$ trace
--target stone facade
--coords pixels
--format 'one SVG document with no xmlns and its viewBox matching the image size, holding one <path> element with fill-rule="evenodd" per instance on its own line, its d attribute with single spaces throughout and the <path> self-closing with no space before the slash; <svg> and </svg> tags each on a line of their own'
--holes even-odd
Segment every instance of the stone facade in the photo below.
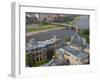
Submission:
<svg viewBox="0 0 100 80">
<path fill-rule="evenodd" d="M 45 43 L 43 42 L 45 45 L 42 46 L 42 47 L 39 47 L 38 45 L 41 44 L 42 42 L 38 44 L 36 43 L 33 38 L 32 40 L 30 40 L 30 42 L 29 42 L 30 44 L 29 44 L 29 48 L 26 50 L 28 54 L 32 54 L 33 55 L 33 58 L 35 62 L 44 62 L 47 61 L 47 53 L 46 53 L 47 52 L 47 49 L 53 49 L 53 50 L 59 48 L 62 44 L 60 39 L 53 38 L 51 40 L 52 43 L 48 43 L 48 42 L 50 42 L 50 41 L 47 41 L 47 43 L 45 42 Z M 31 47 L 30 46 L 31 45 Z M 32 46 L 32 45 L 34 45 Z M 37 47 L 36 46 L 37 46 Z M 35 47 L 35 48 L 34 48 Z"/>
<path fill-rule="evenodd" d="M 33 58 L 35 62 L 37 62 L 46 61 L 47 59 L 46 53 L 46 49 L 44 48 L 36 51 L 33 51 L 32 55 L 33 53 Z"/>
</svg>

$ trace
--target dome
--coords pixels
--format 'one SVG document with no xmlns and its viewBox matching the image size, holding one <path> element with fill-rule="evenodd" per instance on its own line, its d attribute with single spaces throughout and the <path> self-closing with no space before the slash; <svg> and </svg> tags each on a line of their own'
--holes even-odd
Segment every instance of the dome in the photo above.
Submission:
<svg viewBox="0 0 100 80">
<path fill-rule="evenodd" d="M 76 34 L 74 34 L 71 38 L 70 44 L 74 45 L 75 46 L 82 46 L 82 39 L 80 35 Z"/>
<path fill-rule="evenodd" d="M 71 38 L 70 44 L 76 46 L 82 46 L 82 39 L 80 35 L 78 34 L 79 30 L 78 26 L 77 28 L 76 26 L 76 32 L 75 33 Z"/>
<path fill-rule="evenodd" d="M 75 47 L 83 47 L 87 45 L 86 40 L 85 38 L 81 37 L 78 33 L 78 27 L 76 27 L 76 31 L 74 35 L 72 36 L 70 41 L 69 44 Z"/>
</svg>

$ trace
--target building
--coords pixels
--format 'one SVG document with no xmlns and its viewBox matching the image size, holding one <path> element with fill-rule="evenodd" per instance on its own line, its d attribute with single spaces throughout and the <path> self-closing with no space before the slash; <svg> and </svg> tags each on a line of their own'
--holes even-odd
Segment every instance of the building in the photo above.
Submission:
<svg viewBox="0 0 100 80">
<path fill-rule="evenodd" d="M 78 27 L 76 27 L 76 31 L 74 35 L 72 36 L 70 41 L 66 43 L 69 45 L 71 46 L 69 47 L 71 47 L 78 50 L 82 50 L 86 48 L 90 48 L 89 47 L 88 43 L 87 43 L 85 38 L 80 36 L 78 33 L 79 31 Z"/>
<path fill-rule="evenodd" d="M 36 42 L 33 38 L 29 40 L 29 43 L 27 44 L 26 51 L 27 54 L 32 54 L 33 56 L 33 58 L 35 61 L 36 62 L 46 61 L 47 59 L 47 50 L 49 49 L 53 49 L 55 51 L 55 55 L 49 63 L 44 66 L 50 66 L 55 65 L 53 66 L 60 65 L 67 65 L 71 64 L 73 65 L 77 64 L 75 65 L 80 64 L 89 64 L 89 54 L 88 50 L 87 52 L 83 50 L 87 50 L 85 49 L 89 50 L 89 45 L 87 43 L 85 38 L 81 37 L 78 33 L 78 27 L 76 27 L 76 33 L 72 36 L 70 41 L 66 43 L 64 43 L 64 41 L 60 39 L 57 39 L 56 36 L 52 36 L 54 37 L 48 40 L 42 41 L 40 41 Z"/>
<path fill-rule="evenodd" d="M 67 60 L 68 61 L 69 59 L 69 63 L 73 65 L 74 64 L 87 64 L 89 61 L 89 55 L 85 53 L 74 49 L 69 46 L 64 46 L 64 47 L 57 50 L 57 53 L 62 53 L 64 56 L 65 60 Z"/>
<path fill-rule="evenodd" d="M 89 47 L 87 43 L 85 38 L 81 37 L 78 33 L 78 27 L 76 27 L 76 33 L 72 36 L 70 41 L 64 46 L 63 46 L 55 51 L 59 54 L 60 53 L 61 54 L 62 53 L 63 54 L 65 59 L 69 60 L 70 64 L 88 64 L 89 62 L 89 55 L 88 50 L 87 52 L 83 50 L 87 50 L 86 49 L 89 50 Z"/>
<path fill-rule="evenodd" d="M 59 48 L 62 44 L 61 42 L 63 42 L 61 40 L 56 38 L 56 36 L 52 36 L 54 37 L 49 40 L 42 41 L 36 42 L 33 38 L 29 40 L 29 42 L 26 47 L 26 53 L 29 54 L 33 54 L 33 58 L 36 62 L 45 61 L 47 60 L 47 56 L 46 53 L 47 49 L 55 49 Z"/>
</svg>

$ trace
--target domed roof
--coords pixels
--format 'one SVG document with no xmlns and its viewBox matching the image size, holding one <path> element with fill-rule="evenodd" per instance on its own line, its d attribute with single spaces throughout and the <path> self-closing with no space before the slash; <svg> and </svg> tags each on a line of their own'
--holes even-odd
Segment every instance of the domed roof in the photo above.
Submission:
<svg viewBox="0 0 100 80">
<path fill-rule="evenodd" d="M 82 45 L 82 41 L 81 37 L 77 34 L 74 34 L 71 38 L 71 39 L 70 43 L 77 46 L 81 46 Z"/>
<path fill-rule="evenodd" d="M 76 32 L 75 33 L 71 38 L 70 44 L 74 46 L 81 47 L 83 47 L 86 43 L 86 39 L 82 37 L 78 34 L 78 27 L 76 27 Z"/>
</svg>

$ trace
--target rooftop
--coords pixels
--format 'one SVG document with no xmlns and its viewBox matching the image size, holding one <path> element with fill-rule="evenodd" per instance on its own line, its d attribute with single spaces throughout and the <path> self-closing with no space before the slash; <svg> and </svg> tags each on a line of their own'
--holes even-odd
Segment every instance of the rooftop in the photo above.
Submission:
<svg viewBox="0 0 100 80">
<path fill-rule="evenodd" d="M 52 36 L 54 37 L 49 40 L 42 41 L 36 42 L 34 42 L 36 41 L 32 38 L 27 45 L 26 50 L 30 50 L 38 48 L 43 48 L 47 46 L 48 44 L 52 44 L 56 42 L 54 41 L 60 40 L 55 37 L 57 36 Z"/>
<path fill-rule="evenodd" d="M 78 58 L 82 60 L 83 59 L 89 56 L 87 55 L 89 54 L 83 53 L 85 52 L 79 51 L 74 49 L 69 46 L 65 46 L 59 49 L 59 50 L 68 54 L 69 52 L 72 56 L 73 55 Z"/>
</svg>

